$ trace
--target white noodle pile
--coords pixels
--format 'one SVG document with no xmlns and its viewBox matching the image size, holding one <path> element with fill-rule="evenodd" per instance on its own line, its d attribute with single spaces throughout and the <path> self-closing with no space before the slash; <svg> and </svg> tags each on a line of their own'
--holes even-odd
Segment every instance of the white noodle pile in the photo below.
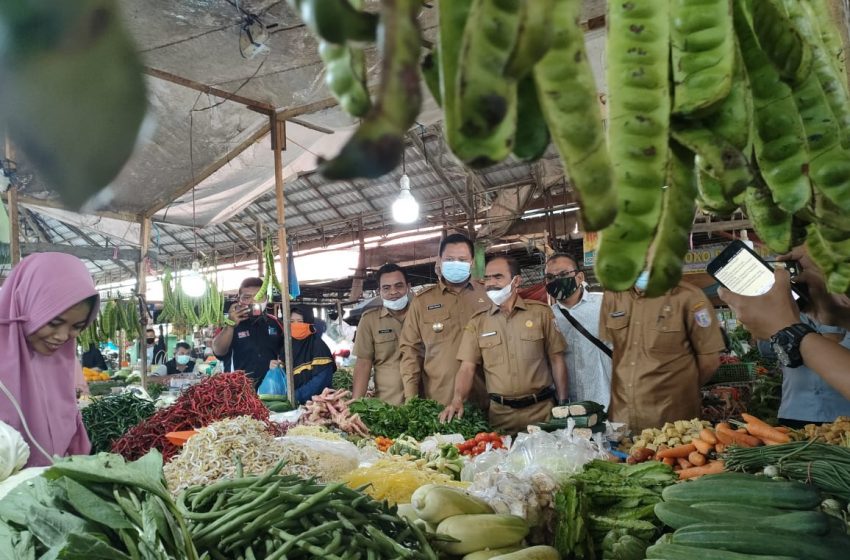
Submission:
<svg viewBox="0 0 850 560">
<path fill-rule="evenodd" d="M 336 455 L 277 441 L 268 431 L 264 423 L 247 416 L 219 421 L 199 430 L 197 434 L 188 440 L 180 453 L 163 468 L 169 489 L 175 494 L 192 485 L 207 485 L 224 478 L 236 478 L 236 457 L 241 460 L 244 476 L 260 475 L 272 468 L 282 459 L 286 462 L 280 474 L 296 474 L 305 478 L 314 477 L 323 482 L 337 479 L 351 468 Z"/>
</svg>

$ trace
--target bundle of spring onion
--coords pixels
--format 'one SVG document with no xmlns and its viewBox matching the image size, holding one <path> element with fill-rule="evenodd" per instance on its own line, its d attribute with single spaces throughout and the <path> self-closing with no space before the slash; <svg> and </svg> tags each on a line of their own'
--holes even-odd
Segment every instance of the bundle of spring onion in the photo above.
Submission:
<svg viewBox="0 0 850 560">
<path fill-rule="evenodd" d="M 801 441 L 783 444 L 749 448 L 743 447 L 730 447 L 727 452 L 725 466 L 727 470 L 754 472 L 762 471 L 771 476 L 780 476 L 813 484 L 825 493 L 833 495 L 845 501 L 850 501 L 850 449 L 844 447 L 812 441 Z"/>
</svg>

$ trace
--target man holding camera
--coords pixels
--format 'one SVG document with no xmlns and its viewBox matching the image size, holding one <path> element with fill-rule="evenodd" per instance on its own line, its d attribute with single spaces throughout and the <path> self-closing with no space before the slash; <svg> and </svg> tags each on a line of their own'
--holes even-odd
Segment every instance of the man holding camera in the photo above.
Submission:
<svg viewBox="0 0 850 560">
<path fill-rule="evenodd" d="M 255 388 L 258 387 L 273 361 L 279 360 L 283 346 L 283 328 L 277 318 L 264 312 L 268 303 L 265 299 L 259 302 L 254 299 L 262 284 L 262 279 L 254 277 L 244 279 L 240 286 L 237 299 L 229 311 L 229 318 L 237 324 L 233 326 L 226 326 L 217 334 L 213 341 L 213 352 L 223 363 L 225 371 L 244 371 L 253 381 Z"/>
</svg>

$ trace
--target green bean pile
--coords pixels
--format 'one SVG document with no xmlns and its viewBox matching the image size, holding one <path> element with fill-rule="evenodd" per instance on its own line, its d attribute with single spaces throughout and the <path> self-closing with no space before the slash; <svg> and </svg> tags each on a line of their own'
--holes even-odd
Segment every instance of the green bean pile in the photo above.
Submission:
<svg viewBox="0 0 850 560">
<path fill-rule="evenodd" d="M 271 560 L 304 558 L 341 559 L 391 559 L 436 560 L 437 556 L 419 529 L 399 517 L 395 508 L 339 483 L 324 485 L 292 475 L 279 475 L 282 463 L 261 477 L 242 477 L 221 481 L 211 485 L 190 487 L 178 496 L 178 508 L 188 521 L 193 540 L 200 553 L 208 553 L 213 560 L 228 559 L 250 560 L 264 558 Z"/>
<path fill-rule="evenodd" d="M 725 465 L 728 470 L 737 470 L 751 472 L 759 472 L 768 466 L 776 466 L 780 476 L 807 483 L 812 483 L 825 493 L 836 496 L 845 501 L 850 501 L 850 448 L 818 442 L 810 440 L 770 446 L 750 448 L 733 447 L 728 450 Z"/>
<path fill-rule="evenodd" d="M 359 129 L 336 157 L 319 165 L 321 173 L 330 180 L 379 177 L 400 164 L 405 138 L 421 107 L 420 78 L 443 111 L 442 129 L 448 146 L 462 163 L 475 169 L 498 163 L 511 156 L 531 162 L 543 156 L 551 142 L 559 154 L 579 203 L 585 231 L 601 231 L 594 272 L 607 290 L 629 290 L 641 271 L 649 270 L 648 296 L 659 296 L 679 282 L 695 211 L 725 217 L 742 208 L 763 243 L 779 254 L 806 241 L 812 258 L 825 273 L 829 291 L 850 293 L 850 228 L 841 216 L 850 210 L 850 98 L 838 23 L 824 0 L 651 0 L 607 2 L 607 131 L 580 24 L 582 0 L 452 0 L 438 3 L 438 37 L 419 65 L 421 0 L 383 0 L 378 14 L 347 0 L 289 0 L 318 40 L 326 67 L 329 89 L 352 116 L 363 118 Z M 376 39 L 382 56 L 380 86 L 376 100 L 369 100 L 362 60 L 351 54 Z"/>
</svg>

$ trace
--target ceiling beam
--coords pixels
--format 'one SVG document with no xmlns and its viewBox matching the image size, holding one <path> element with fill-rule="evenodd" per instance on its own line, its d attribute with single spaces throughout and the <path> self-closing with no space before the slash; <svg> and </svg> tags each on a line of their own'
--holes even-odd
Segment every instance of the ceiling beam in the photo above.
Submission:
<svg viewBox="0 0 850 560">
<path fill-rule="evenodd" d="M 98 247 L 100 244 L 82 230 L 71 224 L 64 222 L 62 222 L 65 227 L 89 243 L 91 246 Z M 121 268 L 130 274 L 135 276 L 136 272 L 118 259 L 110 259 L 114 262 Z"/>
<path fill-rule="evenodd" d="M 259 129 L 226 153 L 223 157 L 207 166 L 198 173 L 194 174 L 193 178 L 171 194 L 171 198 L 159 201 L 147 210 L 144 217 L 153 218 L 155 214 L 181 197 L 190 191 L 217 171 L 229 163 L 246 149 L 260 140 L 268 134 L 270 130 L 270 125 L 267 121 Z"/>
<path fill-rule="evenodd" d="M 22 253 L 28 254 L 46 252 L 58 252 L 70 254 L 82 259 L 93 261 L 113 261 L 117 259 L 134 262 L 138 262 L 140 255 L 140 250 L 132 248 L 114 248 L 91 246 L 81 246 L 65 244 L 45 243 L 22 243 L 21 246 Z M 157 256 L 154 252 L 153 257 Z"/>
<path fill-rule="evenodd" d="M 234 227 L 228 222 L 223 222 L 226 229 L 234 234 L 249 250 L 253 250 L 259 252 L 257 253 L 262 253 L 262 249 L 258 247 L 255 243 L 249 240 L 243 235 Z"/>
<path fill-rule="evenodd" d="M 18 193 L 17 200 L 19 205 L 58 209 L 80 214 L 80 211 L 68 208 L 58 199 L 42 199 L 28 196 Z M 121 220 L 125 221 L 138 222 L 140 216 L 136 214 L 125 212 L 119 212 L 104 210 L 87 210 L 85 214 Z M 8 191 L 6 192 L 0 192 L 0 199 L 8 201 Z"/>
<path fill-rule="evenodd" d="M 22 214 L 26 221 L 35 232 L 40 241 L 46 243 L 51 243 L 52 241 L 48 233 L 37 220 L 32 211 L 26 208 L 22 208 Z"/>
<path fill-rule="evenodd" d="M 446 189 L 468 214 L 472 214 L 472 208 L 468 201 L 460 190 L 455 188 L 452 182 L 448 177 L 446 172 L 441 163 L 438 162 L 432 158 L 428 158 L 426 149 L 422 140 L 417 133 L 410 132 L 406 135 L 411 141 L 414 147 L 421 157 L 425 161 L 438 177 Z"/>
<path fill-rule="evenodd" d="M 149 67 L 145 67 L 143 71 L 150 76 L 220 98 L 227 101 L 231 101 L 245 106 L 251 110 L 268 116 L 276 114 L 276 108 L 270 103 L 252 99 L 211 86 L 162 70 Z"/>
</svg>

